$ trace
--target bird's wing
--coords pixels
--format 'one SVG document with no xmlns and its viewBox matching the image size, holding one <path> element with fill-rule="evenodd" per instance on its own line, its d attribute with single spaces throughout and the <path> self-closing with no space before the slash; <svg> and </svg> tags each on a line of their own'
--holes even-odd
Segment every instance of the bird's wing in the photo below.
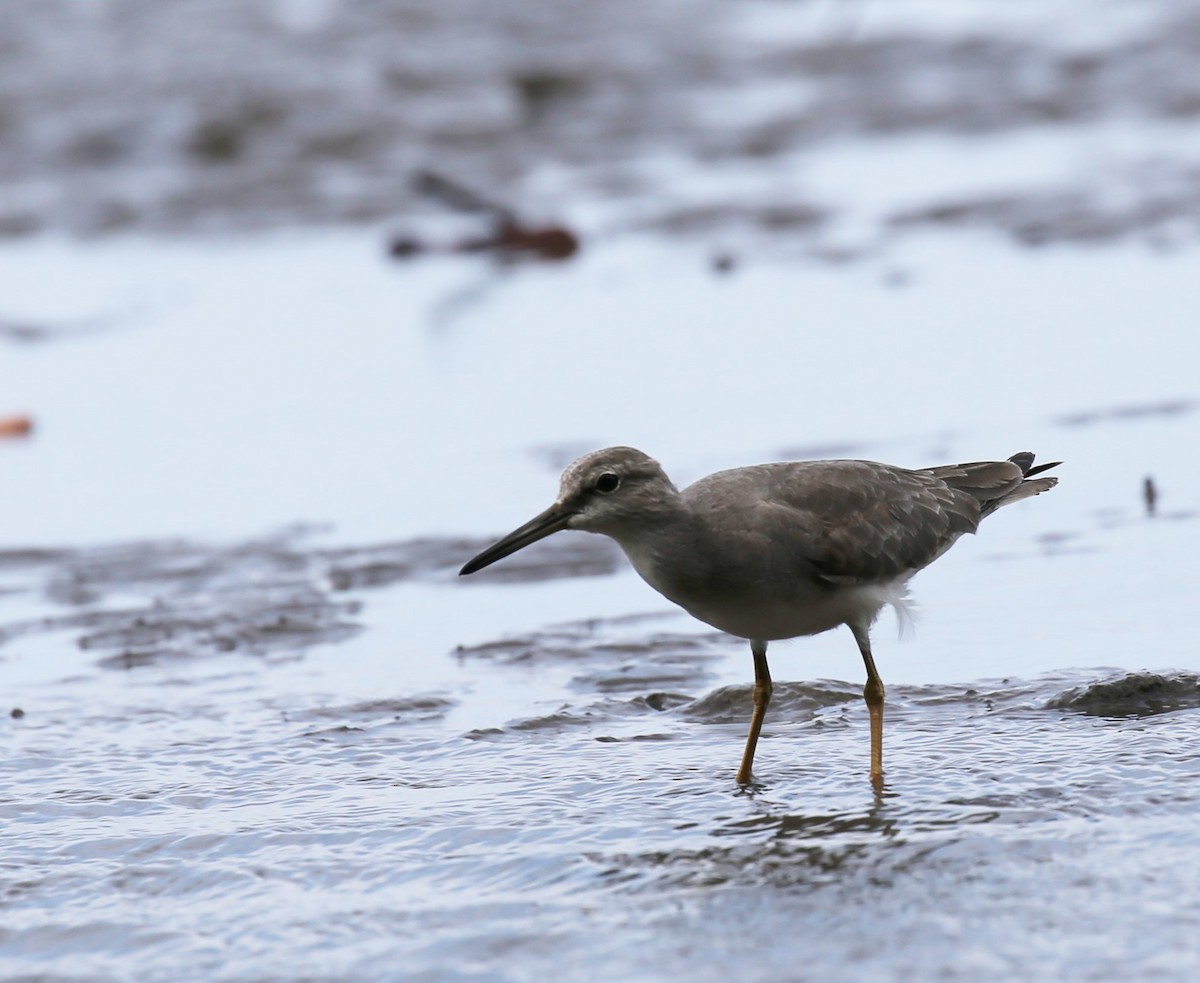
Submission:
<svg viewBox="0 0 1200 983">
<path fill-rule="evenodd" d="M 883 582 L 906 576 L 930 563 L 948 549 L 961 534 L 975 531 L 981 518 L 980 500 L 951 486 L 936 475 L 862 461 L 831 461 L 769 466 L 758 507 L 763 521 L 798 549 L 803 563 L 818 579 L 839 584 Z"/>
</svg>

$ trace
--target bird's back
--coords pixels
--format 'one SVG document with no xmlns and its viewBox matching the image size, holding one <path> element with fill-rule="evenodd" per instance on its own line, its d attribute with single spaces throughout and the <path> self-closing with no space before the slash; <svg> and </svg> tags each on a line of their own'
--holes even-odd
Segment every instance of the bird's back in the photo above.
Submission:
<svg viewBox="0 0 1200 983">
<path fill-rule="evenodd" d="M 774 552 L 783 552 L 797 569 L 828 583 L 864 583 L 888 581 L 920 568 L 939 556 L 961 533 L 975 531 L 982 513 L 977 499 L 930 475 L 866 461 L 821 461 L 772 464 L 716 473 L 683 490 L 684 498 L 698 515 L 717 525 L 741 527 L 744 536 L 754 536 Z"/>
<path fill-rule="evenodd" d="M 694 512 L 712 524 L 740 526 L 748 537 L 771 541 L 774 552 L 783 549 L 812 569 L 813 575 L 829 583 L 878 583 L 908 576 L 940 557 L 962 534 L 975 532 L 981 520 L 997 508 L 1053 487 L 1056 478 L 1026 478 L 1054 465 L 1033 468 L 1031 454 L 1000 462 L 979 462 L 911 470 L 870 461 L 848 460 L 775 463 L 715 473 L 684 489 L 683 497 Z"/>
</svg>

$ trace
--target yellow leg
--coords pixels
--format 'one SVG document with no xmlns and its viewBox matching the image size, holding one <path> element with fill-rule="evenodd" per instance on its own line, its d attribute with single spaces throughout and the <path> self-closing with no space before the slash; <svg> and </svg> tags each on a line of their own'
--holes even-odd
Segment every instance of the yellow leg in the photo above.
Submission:
<svg viewBox="0 0 1200 983">
<path fill-rule="evenodd" d="M 885 690 L 881 679 L 876 669 L 870 647 L 869 636 L 867 628 L 859 628 L 852 625 L 851 628 L 863 658 L 867 674 L 867 679 L 864 689 L 864 697 L 869 713 L 871 748 L 870 779 L 877 785 L 883 781 L 883 715 Z"/>
<path fill-rule="evenodd" d="M 752 767 L 757 743 L 773 689 L 766 657 L 767 643 L 752 641 L 751 645 L 755 669 L 754 704 L 749 733 L 741 764 L 737 772 L 736 781 L 743 786 L 752 782 Z"/>
</svg>

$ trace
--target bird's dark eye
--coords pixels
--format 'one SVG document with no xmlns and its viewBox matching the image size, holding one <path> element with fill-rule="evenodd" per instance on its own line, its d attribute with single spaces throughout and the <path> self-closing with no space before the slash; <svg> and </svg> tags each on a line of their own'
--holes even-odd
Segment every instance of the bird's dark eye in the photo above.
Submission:
<svg viewBox="0 0 1200 983">
<path fill-rule="evenodd" d="M 597 491 L 604 494 L 608 494 L 614 492 L 620 485 L 621 481 L 620 476 L 612 472 L 604 472 L 597 477 L 594 487 Z"/>
</svg>

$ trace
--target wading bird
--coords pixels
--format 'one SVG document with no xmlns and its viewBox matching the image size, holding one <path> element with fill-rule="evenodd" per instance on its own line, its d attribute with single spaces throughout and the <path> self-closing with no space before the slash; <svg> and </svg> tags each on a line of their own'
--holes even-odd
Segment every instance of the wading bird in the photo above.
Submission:
<svg viewBox="0 0 1200 983">
<path fill-rule="evenodd" d="M 469 575 L 559 530 L 570 529 L 606 534 L 617 542 L 641 577 L 654 589 L 704 623 L 750 642 L 755 671 L 752 722 L 736 781 L 750 784 L 755 749 L 773 689 L 766 656 L 768 641 L 818 634 L 843 624 L 851 630 L 866 666 L 864 697 L 870 717 L 872 780 L 881 782 L 884 688 L 871 653 L 869 631 L 883 606 L 890 604 L 903 614 L 908 579 L 946 552 L 962 534 L 976 532 L 981 520 L 998 509 L 1055 487 L 1057 477 L 1034 477 L 1061 462 L 1033 466 L 1034 454 L 1022 451 L 1005 461 L 986 461 L 912 470 L 858 459 L 774 463 L 715 472 L 678 491 L 656 460 L 631 447 L 613 447 L 589 453 L 565 468 L 555 504 L 469 561 L 460 572 Z"/>
</svg>

